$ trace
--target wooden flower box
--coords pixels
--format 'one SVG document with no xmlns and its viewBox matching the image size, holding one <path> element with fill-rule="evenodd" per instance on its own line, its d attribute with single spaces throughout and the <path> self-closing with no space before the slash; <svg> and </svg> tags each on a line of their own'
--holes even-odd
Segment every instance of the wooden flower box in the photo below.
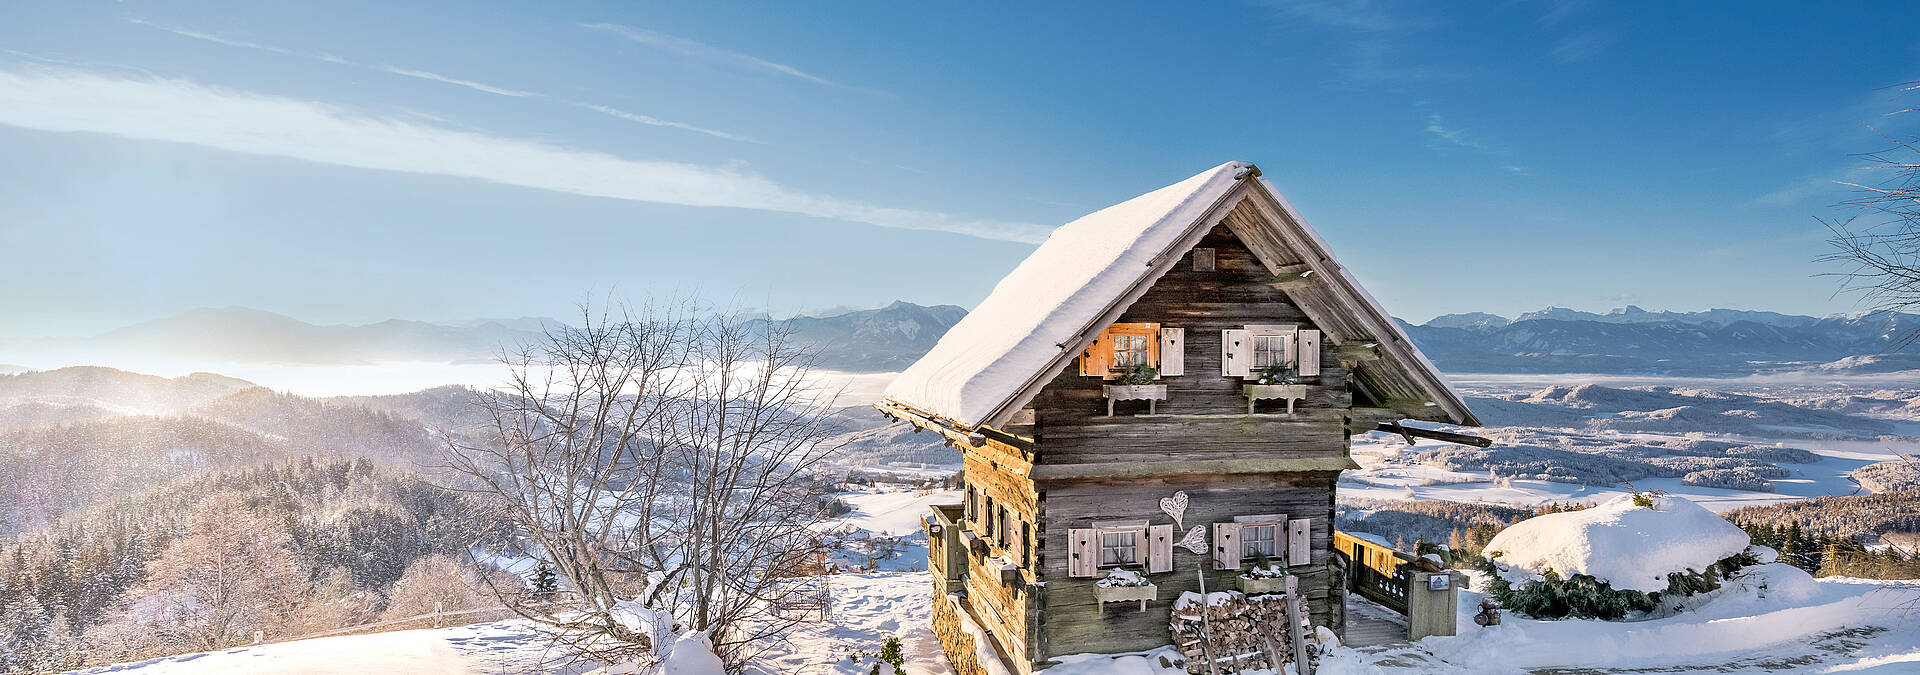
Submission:
<svg viewBox="0 0 1920 675">
<path fill-rule="evenodd" d="M 1116 586 L 1106 587 L 1096 586 L 1094 590 L 1095 595 L 1100 605 L 1112 602 L 1138 601 L 1140 611 L 1144 612 L 1148 601 L 1157 600 L 1157 584 L 1148 584 L 1143 586 Z"/>
<path fill-rule="evenodd" d="M 1304 400 L 1307 393 L 1307 384 L 1276 384 L 1272 385 L 1254 384 L 1243 385 L 1243 394 L 1248 398 L 1248 414 L 1253 414 L 1256 401 L 1264 399 L 1286 399 L 1287 414 L 1293 414 L 1295 400 Z"/>
<path fill-rule="evenodd" d="M 1248 595 L 1280 593 L 1286 592 L 1287 577 L 1253 577 L 1242 575 L 1236 577 L 1237 583 L 1237 590 Z"/>
<path fill-rule="evenodd" d="M 1168 386 L 1163 384 L 1153 385 L 1103 385 L 1103 392 L 1108 400 L 1108 417 L 1114 416 L 1114 402 L 1122 400 L 1146 400 L 1149 404 L 1149 414 L 1156 413 L 1156 402 L 1168 399 Z"/>
</svg>

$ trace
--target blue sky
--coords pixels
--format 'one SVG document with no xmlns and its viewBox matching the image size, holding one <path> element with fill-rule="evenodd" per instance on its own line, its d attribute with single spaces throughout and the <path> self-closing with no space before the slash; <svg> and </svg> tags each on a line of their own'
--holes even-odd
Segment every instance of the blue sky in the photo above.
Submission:
<svg viewBox="0 0 1920 675">
<path fill-rule="evenodd" d="M 1753 308 L 1813 314 L 1855 310 L 1821 273 L 1822 227 L 1861 153 L 1885 143 L 1871 130 L 1912 131 L 1886 86 L 1920 78 L 1920 6 L 1856 4 L 1502 2 L 1498 3 L 1287 2 L 1002 6 L 972 11 L 913 3 L 324 3 L 11 2 L 0 10 L 0 337 L 87 333 L 202 306 L 247 305 L 322 323 L 560 314 L 590 294 L 698 292 L 780 311 L 903 300 L 973 305 L 1054 225 L 1229 160 L 1256 161 L 1393 313 L 1416 321 L 1450 311 L 1516 313 L 1554 304 L 1598 311 L 1632 302 L 1651 309 Z"/>
</svg>

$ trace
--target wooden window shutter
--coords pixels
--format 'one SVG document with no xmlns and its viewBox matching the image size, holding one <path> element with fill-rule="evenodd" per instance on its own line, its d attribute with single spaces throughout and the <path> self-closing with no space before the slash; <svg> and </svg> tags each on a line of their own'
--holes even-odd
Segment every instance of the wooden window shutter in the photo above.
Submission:
<svg viewBox="0 0 1920 675">
<path fill-rule="evenodd" d="M 1019 520 L 1013 512 L 1009 511 L 1007 521 L 1004 527 L 1004 532 L 1006 543 L 1004 547 L 1007 551 L 1009 559 L 1017 563 L 1023 559 L 1024 551 L 1022 547 L 1024 543 L 1021 539 L 1019 524 Z"/>
<path fill-rule="evenodd" d="M 1072 577 L 1094 577 L 1097 573 L 1099 551 L 1096 547 L 1095 529 L 1069 529 L 1069 544 L 1068 575 Z"/>
<path fill-rule="evenodd" d="M 1184 374 L 1184 328 L 1160 328 L 1159 371 L 1161 376 L 1179 376 Z"/>
<path fill-rule="evenodd" d="M 1148 536 L 1149 546 L 1148 571 L 1152 573 L 1172 572 L 1173 566 L 1174 525 L 1170 524 L 1150 525 Z"/>
<path fill-rule="evenodd" d="M 1244 377 L 1249 375 L 1252 351 L 1249 331 L 1242 329 L 1227 329 L 1222 331 L 1222 374 L 1226 376 L 1235 376 Z"/>
<path fill-rule="evenodd" d="M 1108 332 L 1103 331 L 1087 348 L 1083 353 L 1080 360 L 1080 372 L 1081 376 L 1108 377 L 1112 354 Z"/>
<path fill-rule="evenodd" d="M 1160 342 L 1162 327 L 1159 323 L 1147 323 L 1145 324 L 1136 324 L 1144 331 L 1144 336 L 1149 344 L 1148 356 L 1149 364 L 1157 369 L 1162 366 Z"/>
<path fill-rule="evenodd" d="M 1232 570 L 1239 569 L 1242 551 L 1242 545 L 1240 537 L 1240 524 L 1230 522 L 1214 523 L 1214 558 L 1215 568 L 1221 570 Z"/>
<path fill-rule="evenodd" d="M 1021 561 L 1024 566 L 1029 567 L 1034 567 L 1034 551 L 1032 533 L 1032 527 L 1030 523 L 1023 522 L 1021 529 L 1020 549 L 1022 554 Z"/>
<path fill-rule="evenodd" d="M 1294 519 L 1288 521 L 1287 558 L 1289 566 L 1307 565 L 1311 563 L 1311 519 Z"/>
<path fill-rule="evenodd" d="M 1299 331 L 1298 338 L 1298 374 L 1303 377 L 1310 376 L 1319 376 L 1321 368 L 1321 331 L 1309 329 Z"/>
</svg>

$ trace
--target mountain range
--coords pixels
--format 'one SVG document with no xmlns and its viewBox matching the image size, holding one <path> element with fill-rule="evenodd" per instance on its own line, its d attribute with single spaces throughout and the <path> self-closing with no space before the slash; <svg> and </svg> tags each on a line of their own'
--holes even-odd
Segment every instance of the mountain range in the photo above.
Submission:
<svg viewBox="0 0 1920 675">
<path fill-rule="evenodd" d="M 1487 313 L 1448 314 L 1417 325 L 1401 322 L 1411 338 L 1441 369 L 1453 372 L 1516 373 L 1599 373 L 1698 376 L 1731 376 L 1809 368 L 1833 372 L 1875 372 L 1920 369 L 1920 355 L 1898 350 L 1920 327 L 1920 315 L 1889 312 L 1820 317 L 1731 309 L 1684 312 L 1650 311 L 1629 305 L 1603 314 L 1553 307 L 1511 318 Z M 316 325 L 274 313 L 244 308 L 200 309 L 87 337 L 0 345 L 0 362 L 97 363 L 107 358 L 160 359 L 211 363 L 268 363 L 324 365 L 418 362 L 454 363 L 490 361 L 503 350 L 536 343 L 559 321 L 545 318 L 483 319 L 442 323 L 395 320 L 363 325 Z M 900 371 L 931 348 L 967 311 L 954 305 L 923 306 L 902 301 L 880 307 L 777 319 L 763 316 L 751 320 L 783 322 L 818 353 L 820 368 L 849 372 Z"/>
<path fill-rule="evenodd" d="M 1721 309 L 1686 313 L 1646 311 L 1633 306 L 1602 314 L 1555 308 L 1524 314 L 1513 320 L 1485 313 L 1443 315 L 1419 326 L 1401 322 L 1410 337 L 1441 369 L 1453 372 L 1517 373 L 1595 373 L 1697 376 L 1733 376 L 1807 368 L 1848 372 L 1880 372 L 1920 368 L 1920 355 L 1899 350 L 1920 328 L 1920 315 L 1880 311 L 1854 316 L 1816 317 Z"/>
</svg>

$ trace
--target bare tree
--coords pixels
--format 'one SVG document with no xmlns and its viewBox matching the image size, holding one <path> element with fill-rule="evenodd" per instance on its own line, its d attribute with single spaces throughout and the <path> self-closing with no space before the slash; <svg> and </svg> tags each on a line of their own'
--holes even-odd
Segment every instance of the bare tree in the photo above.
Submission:
<svg viewBox="0 0 1920 675">
<path fill-rule="evenodd" d="M 307 582 L 289 547 L 289 536 L 279 524 L 249 510 L 241 497 L 223 494 L 197 506 L 185 535 L 172 542 L 148 567 L 148 578 L 133 592 L 134 601 L 118 620 L 139 627 L 133 630 L 158 643 L 133 647 L 145 651 L 151 649 L 196 651 L 218 649 L 251 641 L 256 630 L 266 636 L 280 636 L 299 608 Z"/>
<path fill-rule="evenodd" d="M 823 420 L 832 400 L 809 385 L 810 359 L 778 322 L 751 322 L 722 315 L 699 319 L 690 304 L 666 304 L 599 314 L 583 311 L 584 327 L 555 327 L 544 343 L 507 358 L 509 385 L 481 396 L 492 423 L 482 443 L 450 442 L 452 465 L 482 493 L 497 501 L 524 545 L 550 564 L 579 604 L 564 612 L 550 612 L 519 589 L 496 589 L 510 608 L 549 627 L 571 652 L 598 660 L 643 658 L 668 631 L 707 630 L 721 655 L 737 666 L 750 650 L 793 625 L 770 611 L 786 586 L 779 572 L 812 546 L 811 530 L 822 514 L 810 470 L 830 452 Z"/>
<path fill-rule="evenodd" d="M 1909 310 L 1920 306 L 1920 135 L 1897 136 L 1881 133 L 1892 146 L 1882 150 L 1862 155 L 1869 170 L 1880 179 L 1842 183 L 1854 189 L 1855 197 L 1839 204 L 1854 210 L 1847 219 L 1825 222 L 1833 234 L 1830 242 L 1836 250 L 1820 259 L 1845 265 L 1846 271 L 1834 274 L 1842 279 L 1842 292 L 1856 292 L 1873 310 Z M 1920 91 L 1920 82 L 1903 84 L 1896 88 L 1902 97 Z M 1912 342 L 1917 335 L 1909 333 L 1895 344 L 1896 349 Z M 1888 115 L 1910 114 L 1920 109 L 1910 107 L 1894 111 Z"/>
</svg>

